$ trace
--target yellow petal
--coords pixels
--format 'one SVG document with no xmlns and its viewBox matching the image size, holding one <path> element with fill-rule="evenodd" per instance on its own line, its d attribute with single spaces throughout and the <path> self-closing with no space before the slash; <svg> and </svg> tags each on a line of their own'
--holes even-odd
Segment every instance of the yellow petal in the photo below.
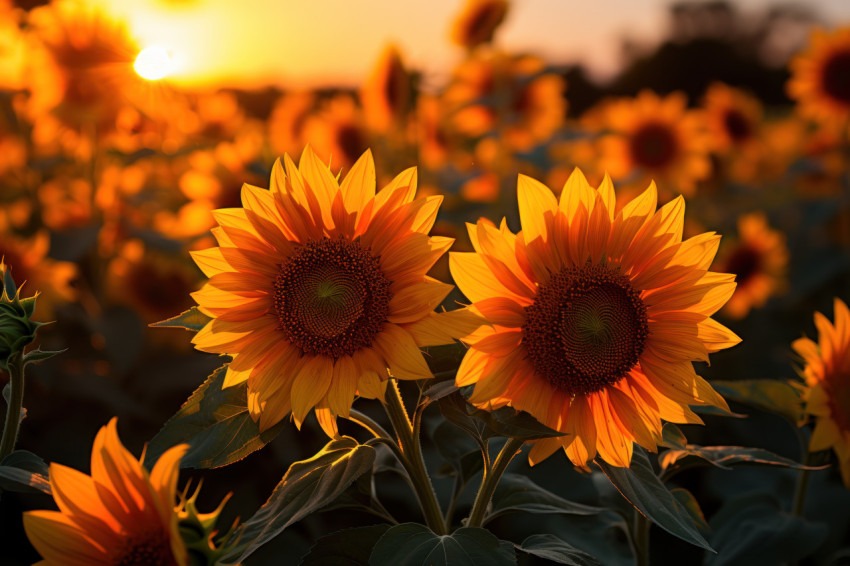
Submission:
<svg viewBox="0 0 850 566">
<path fill-rule="evenodd" d="M 291 400 L 293 420 L 299 429 L 310 410 L 314 408 L 326 395 L 329 389 L 333 373 L 333 359 L 323 356 L 314 356 L 307 359 L 296 376 L 292 385 Z"/>
<path fill-rule="evenodd" d="M 558 204 L 551 190 L 540 182 L 530 177 L 523 175 L 519 175 L 518 182 L 518 205 L 523 234 L 527 243 L 539 238 L 548 241 L 549 237 L 549 228 L 558 208 Z"/>
<path fill-rule="evenodd" d="M 373 346 L 387 362 L 393 377 L 404 380 L 423 379 L 429 379 L 433 376 L 418 346 L 411 335 L 405 330 L 397 325 L 390 323 L 385 323 L 383 329 L 374 339 Z"/>
</svg>

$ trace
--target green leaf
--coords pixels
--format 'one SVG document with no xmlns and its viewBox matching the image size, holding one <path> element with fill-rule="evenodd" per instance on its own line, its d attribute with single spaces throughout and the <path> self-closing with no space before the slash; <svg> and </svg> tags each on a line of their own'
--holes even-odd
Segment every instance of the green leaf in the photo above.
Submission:
<svg viewBox="0 0 850 566">
<path fill-rule="evenodd" d="M 488 427 L 493 435 L 501 436 L 525 440 L 533 440 L 545 438 L 564 436 L 567 434 L 552 429 L 541 423 L 527 412 L 516 410 L 510 407 L 505 407 L 492 411 L 487 411 L 482 409 L 472 408 L 470 414 L 474 417 L 481 419 Z"/>
<path fill-rule="evenodd" d="M 51 486 L 48 477 L 48 468 L 45 462 L 38 456 L 26 450 L 15 450 L 0 462 L 0 490 L 19 492 L 38 492 L 52 494 Z"/>
<path fill-rule="evenodd" d="M 733 401 L 783 416 L 795 425 L 803 419 L 803 413 L 802 402 L 799 391 L 787 381 L 771 379 L 751 379 L 753 380 L 730 381 L 712 381 L 711 384 L 717 392 L 724 396 L 729 401 Z"/>
<path fill-rule="evenodd" d="M 510 407 L 505 407 L 492 411 L 488 411 L 476 408 L 466 402 L 460 392 L 454 392 L 441 398 L 439 402 L 442 414 L 450 421 L 470 434 L 474 438 L 483 440 L 495 436 L 509 437 L 525 440 L 532 440 L 551 437 L 561 436 L 565 434 L 545 426 L 528 413 L 516 410 Z"/>
<path fill-rule="evenodd" d="M 701 532 L 706 533 L 710 532 L 710 528 L 700 507 L 698 502 L 691 492 L 683 488 L 673 488 L 671 492 L 677 500 L 688 512 Z"/>
<path fill-rule="evenodd" d="M 190 309 L 178 315 L 165 320 L 153 323 L 148 326 L 153 327 L 184 328 L 184 329 L 196 332 L 200 331 L 212 318 L 204 314 L 196 307 L 191 307 Z"/>
<path fill-rule="evenodd" d="M 710 522 L 713 532 L 712 542 L 719 553 L 715 556 L 707 556 L 705 562 L 706 566 L 730 566 L 742 564 L 760 566 L 793 563 L 811 554 L 821 546 L 830 532 L 825 524 L 815 523 L 783 511 L 778 501 L 770 494 L 762 493 L 748 496 L 726 503 Z"/>
<path fill-rule="evenodd" d="M 629 502 L 650 520 L 668 532 L 690 543 L 713 552 L 711 547 L 700 532 L 691 515 L 657 477 L 645 451 L 640 446 L 635 446 L 630 468 L 614 467 L 598 457 L 596 462 L 611 482 Z"/>
<path fill-rule="evenodd" d="M 485 518 L 484 523 L 504 514 L 512 512 L 524 512 L 548 514 L 590 515 L 601 513 L 605 509 L 573 502 L 562 498 L 536 484 L 525 475 L 506 473 L 501 479 L 493 495 L 490 511 Z"/>
<path fill-rule="evenodd" d="M 379 524 L 342 530 L 319 538 L 306 556 L 301 559 L 300 566 L 324 566 L 328 565 L 341 566 L 369 566 L 369 558 L 373 548 L 381 536 L 391 527 L 387 524 Z"/>
<path fill-rule="evenodd" d="M 423 394 L 429 404 L 430 403 L 436 401 L 453 393 L 459 391 L 459 388 L 455 385 L 454 380 L 446 380 L 435 383 L 426 389 Z"/>
<path fill-rule="evenodd" d="M 150 442 L 146 451 L 145 464 L 150 468 L 161 455 L 170 447 L 183 443 L 189 444 L 189 450 L 181 461 L 181 467 L 202 468 L 214 468 L 224 466 L 240 460 L 249 454 L 259 449 L 276 437 L 283 425 L 279 424 L 261 434 L 258 427 L 249 414 L 247 404 L 247 382 L 222 389 L 227 368 L 226 364 L 211 374 L 206 380 L 189 398 L 177 413 L 168 420 Z"/>
<path fill-rule="evenodd" d="M 822 469 L 818 467 L 806 466 L 793 460 L 785 458 L 764 449 L 732 446 L 715 446 L 705 447 L 693 444 L 688 444 L 687 439 L 678 427 L 671 423 L 666 423 L 662 430 L 663 440 L 662 444 L 670 449 L 660 454 L 658 458 L 659 464 L 667 477 L 684 469 L 700 465 L 709 464 L 722 469 L 730 469 L 735 466 L 745 465 L 756 466 L 770 466 L 785 467 L 795 469 Z"/>
<path fill-rule="evenodd" d="M 343 493 L 354 480 L 371 469 L 375 459 L 375 450 L 371 446 L 361 445 L 351 437 L 344 436 L 330 442 L 318 453 L 310 459 L 293 463 L 266 503 L 240 528 L 239 536 L 242 543 L 237 561 L 242 562 L 252 553 L 292 524 L 327 505 Z M 236 557 L 232 553 L 227 559 Z"/>
<path fill-rule="evenodd" d="M 592 556 L 551 534 L 531 535 L 523 541 L 521 545 L 516 545 L 517 549 L 524 553 L 536 556 L 556 563 L 572 566 L 602 566 L 602 564 Z"/>
<path fill-rule="evenodd" d="M 425 526 L 414 523 L 405 523 L 391 528 L 379 539 L 372 552 L 369 562 L 370 566 L 479 566 L 485 564 L 489 566 L 513 566 L 517 564 L 513 544 L 501 542 L 490 532 L 482 528 L 463 527 L 449 535 L 438 536 Z"/>
<path fill-rule="evenodd" d="M 42 350 L 38 349 L 32 350 L 26 353 L 23 358 L 24 364 L 34 363 L 38 363 L 53 357 L 66 351 L 68 348 L 56 351 Z"/>
<path fill-rule="evenodd" d="M 476 455 L 478 460 L 483 460 L 476 444 L 468 435 L 464 435 L 456 426 L 446 420 L 439 424 L 431 435 L 435 447 L 446 462 L 450 464 L 451 468 L 456 472 L 460 472 L 463 468 L 463 461 L 466 456 L 470 454 Z"/>
<path fill-rule="evenodd" d="M 730 469 L 736 466 L 746 465 L 753 466 L 769 466 L 789 468 L 801 470 L 806 469 L 820 469 L 824 467 L 811 467 L 781 456 L 764 449 L 733 446 L 702 446 L 690 444 L 681 449 L 674 449 L 668 450 L 659 455 L 659 464 L 668 474 L 672 471 L 677 471 L 697 465 L 706 463 L 722 469 Z"/>
</svg>

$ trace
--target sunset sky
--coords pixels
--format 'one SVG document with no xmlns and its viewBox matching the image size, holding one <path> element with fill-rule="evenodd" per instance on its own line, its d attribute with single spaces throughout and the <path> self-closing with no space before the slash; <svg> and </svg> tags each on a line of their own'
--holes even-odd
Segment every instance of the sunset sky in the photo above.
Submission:
<svg viewBox="0 0 850 566">
<path fill-rule="evenodd" d="M 464 4 L 464 0 L 431 0 L 427 2 L 401 2 L 394 0 L 315 0 L 309 1 L 244 0 L 238 4 L 228 0 L 87 0 L 104 6 L 109 13 L 125 18 L 141 46 L 159 45 L 168 49 L 176 62 L 175 81 L 196 84 L 238 84 L 245 86 L 276 84 L 286 87 L 357 84 L 366 75 L 383 46 L 390 41 L 399 45 L 410 66 L 424 72 L 425 84 L 438 81 L 462 54 L 448 39 L 451 23 Z M 665 31 L 667 0 L 577 2 L 573 0 L 524 0 L 513 2 L 507 19 L 496 40 L 505 49 L 534 51 L 557 63 L 586 62 L 596 76 L 603 77 L 617 70 L 621 38 L 625 36 L 648 43 Z M 843 0 L 808 0 L 806 4 L 816 8 L 830 27 L 850 21 L 850 2 Z M 740 0 L 736 3 L 743 12 L 752 12 L 775 3 L 768 0 Z"/>
</svg>

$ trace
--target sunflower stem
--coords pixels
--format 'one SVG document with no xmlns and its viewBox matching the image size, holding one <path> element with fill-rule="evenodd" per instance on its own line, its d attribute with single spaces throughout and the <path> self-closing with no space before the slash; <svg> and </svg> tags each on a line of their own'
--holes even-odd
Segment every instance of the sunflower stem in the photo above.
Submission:
<svg viewBox="0 0 850 566">
<path fill-rule="evenodd" d="M 647 518 L 639 511 L 635 508 L 634 513 L 634 518 L 633 533 L 632 537 L 635 555 L 636 566 L 649 566 L 649 533 L 651 524 Z"/>
<path fill-rule="evenodd" d="M 377 422 L 367 415 L 355 409 L 351 409 L 347 419 L 352 422 L 361 426 L 371 433 L 376 438 L 383 438 L 394 442 L 393 437 Z"/>
<path fill-rule="evenodd" d="M 509 438 L 500 451 L 492 467 L 485 468 L 483 479 L 471 510 L 470 515 L 465 526 L 470 527 L 482 527 L 486 511 L 498 484 L 508 465 L 524 444 L 524 440 L 515 438 Z"/>
<path fill-rule="evenodd" d="M 811 453 L 807 451 L 802 463 L 808 468 L 801 470 L 797 480 L 792 508 L 792 514 L 796 516 L 804 517 L 805 503 L 811 471 L 808 467 L 811 466 Z"/>
<path fill-rule="evenodd" d="M 420 440 L 418 434 L 414 436 L 414 428 L 408 416 L 395 379 L 391 379 L 387 387 L 385 408 L 398 438 L 402 453 L 400 462 L 410 476 L 413 488 L 419 502 L 428 527 L 439 536 L 447 534 L 444 518 L 434 489 L 427 472 L 421 452 Z"/>
<path fill-rule="evenodd" d="M 10 393 L 0 448 L 0 462 L 13 451 L 17 440 L 21 418 L 24 390 L 24 365 L 22 352 L 16 352 L 9 357 L 7 363 L 10 379 Z"/>
</svg>

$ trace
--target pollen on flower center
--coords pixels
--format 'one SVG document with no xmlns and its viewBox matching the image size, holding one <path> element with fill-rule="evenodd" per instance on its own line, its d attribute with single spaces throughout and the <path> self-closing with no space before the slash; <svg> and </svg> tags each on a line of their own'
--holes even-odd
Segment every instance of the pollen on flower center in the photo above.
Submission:
<svg viewBox="0 0 850 566">
<path fill-rule="evenodd" d="M 842 51 L 834 55 L 825 63 L 822 75 L 823 79 L 823 88 L 826 93 L 832 97 L 844 103 L 850 103 L 850 51 Z"/>
<path fill-rule="evenodd" d="M 177 566 L 168 537 L 165 532 L 159 531 L 135 538 L 127 543 L 115 560 L 114 566 Z"/>
<path fill-rule="evenodd" d="M 526 308 L 526 321 L 522 328 L 522 342 L 535 371 L 550 382 L 553 387 L 573 395 L 592 393 L 620 380 L 639 360 L 648 332 L 646 309 L 639 295 L 625 276 L 603 265 L 588 264 L 578 268 L 564 268 L 540 288 L 534 302 Z"/>
<path fill-rule="evenodd" d="M 669 127 L 661 124 L 650 123 L 643 126 L 634 133 L 630 141 L 630 152 L 634 160 L 640 165 L 648 167 L 660 167 L 669 163 L 676 154 L 676 141 Z"/>
<path fill-rule="evenodd" d="M 274 283 L 274 305 L 280 328 L 291 342 L 306 354 L 327 356 L 336 359 L 370 346 L 374 338 L 381 330 L 389 311 L 390 283 L 381 271 L 378 260 L 358 242 L 340 238 L 309 241 L 292 255 L 280 268 Z"/>
</svg>

